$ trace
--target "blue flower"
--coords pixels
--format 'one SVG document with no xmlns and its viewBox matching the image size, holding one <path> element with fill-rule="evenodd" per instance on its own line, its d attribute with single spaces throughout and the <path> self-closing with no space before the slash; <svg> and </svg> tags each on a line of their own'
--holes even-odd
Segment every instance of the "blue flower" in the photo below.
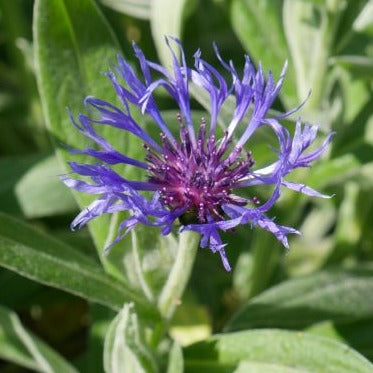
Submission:
<svg viewBox="0 0 373 373">
<path fill-rule="evenodd" d="M 278 117 L 269 117 L 268 113 L 282 86 L 286 69 L 286 63 L 277 84 L 270 72 L 265 76 L 260 64 L 257 71 L 246 55 L 242 79 L 231 62 L 225 62 L 214 47 L 218 60 L 231 76 L 230 86 L 216 69 L 201 58 L 201 52 L 197 51 L 194 56 L 195 63 L 193 68 L 187 66 L 180 40 L 170 38 L 166 40 L 172 54 L 173 68 L 172 73 L 160 65 L 147 60 L 140 49 L 134 44 L 134 50 L 142 72 L 142 78 L 138 77 L 133 69 L 125 59 L 118 57 L 117 71 L 106 73 L 122 104 L 121 108 L 97 98 L 87 97 L 84 102 L 90 111 L 94 110 L 98 114 L 95 119 L 81 113 L 76 121 L 70 112 L 72 122 L 81 133 L 97 144 L 99 148 L 71 149 L 72 153 L 89 155 L 99 161 L 94 164 L 69 163 L 73 173 L 80 176 L 76 179 L 66 175 L 62 179 L 66 185 L 81 192 L 97 195 L 97 199 L 83 210 L 72 222 L 72 228 L 83 226 L 92 219 L 103 214 L 128 211 L 130 216 L 121 222 L 116 243 L 138 224 L 160 227 L 162 234 L 168 235 L 178 219 L 181 231 L 190 230 L 198 232 L 201 236 L 201 245 L 219 253 L 226 270 L 231 270 L 219 232 L 229 230 L 239 225 L 258 226 L 272 233 L 288 248 L 287 234 L 298 233 L 295 229 L 277 224 L 265 214 L 279 198 L 281 188 L 285 187 L 312 196 L 327 197 L 307 186 L 285 180 L 286 176 L 296 168 L 307 167 L 325 151 L 332 138 L 332 133 L 327 137 L 321 146 L 312 151 L 304 153 L 316 138 L 318 128 L 296 121 L 294 137 L 278 122 L 298 109 L 293 110 Z M 270 128 L 278 139 L 279 148 L 276 152 L 276 161 L 263 168 L 256 168 L 252 153 L 244 150 L 246 144 L 257 129 L 264 126 Z M 144 157 L 140 160 L 123 155 L 95 131 L 95 127 L 101 125 L 112 126 L 131 133 L 144 143 Z M 202 117 L 199 124 L 192 121 L 189 86 L 191 82 L 207 92 L 210 99 L 210 117 L 208 123 Z M 161 86 L 177 104 L 179 112 L 176 119 L 179 132 L 178 136 L 163 119 L 152 93 Z M 217 137 L 217 120 L 223 104 L 232 94 L 236 103 L 234 113 L 222 137 Z M 143 115 L 148 115 L 159 129 L 159 139 L 154 139 L 135 121 L 130 112 L 130 104 L 139 107 Z M 244 198 L 236 194 L 240 189 L 260 185 L 273 185 L 273 191 L 269 199 L 261 204 L 255 197 Z M 117 164 L 126 164 L 144 170 L 142 180 L 128 180 L 110 167 Z M 177 58 L 169 44 L 171 40 L 181 49 L 181 63 Z M 240 126 L 240 135 L 235 140 L 236 130 Z M 159 77 L 153 80 L 154 72 Z"/>
</svg>

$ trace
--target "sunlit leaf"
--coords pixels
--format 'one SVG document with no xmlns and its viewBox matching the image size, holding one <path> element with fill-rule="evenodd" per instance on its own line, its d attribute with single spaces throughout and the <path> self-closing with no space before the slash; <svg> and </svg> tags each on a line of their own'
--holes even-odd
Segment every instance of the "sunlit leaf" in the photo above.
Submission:
<svg viewBox="0 0 373 373">
<path fill-rule="evenodd" d="M 167 373 L 183 373 L 184 371 L 184 367 L 183 356 L 181 348 L 176 342 L 174 342 L 170 351 L 169 356 L 169 360 L 168 364 Z"/>
<path fill-rule="evenodd" d="M 250 57 L 257 63 L 261 60 L 264 70 L 271 70 L 276 78 L 280 77 L 281 70 L 286 60 L 289 60 L 290 54 L 286 42 L 282 26 L 281 11 L 281 1 L 261 0 L 233 0 L 231 6 L 231 20 L 233 28 Z M 296 107 L 299 103 L 296 92 L 296 87 L 294 71 L 294 66 L 290 64 L 281 96 L 287 108 Z M 307 93 L 301 99 L 306 97 Z"/>
<path fill-rule="evenodd" d="M 353 29 L 359 32 L 367 33 L 371 35 L 373 34 L 373 2 L 372 0 L 368 0 L 364 8 L 363 8 L 361 12 L 355 20 L 354 24 L 353 25 Z"/>
<path fill-rule="evenodd" d="M 151 5 L 151 16 L 150 21 L 153 38 L 157 49 L 158 55 L 162 63 L 167 67 L 172 68 L 172 60 L 170 52 L 165 42 L 165 36 L 172 36 L 180 39 L 182 30 L 183 22 L 186 14 L 190 12 L 190 7 L 193 6 L 194 0 L 152 0 Z M 179 50 L 176 47 L 175 51 L 177 55 Z"/>
<path fill-rule="evenodd" d="M 344 182 L 358 173 L 359 173 L 361 164 L 358 159 L 354 155 L 350 154 L 345 154 L 335 158 L 326 161 L 317 163 L 308 174 L 307 180 L 307 184 L 312 185 L 312 187 L 321 190 L 326 187 L 329 186 Z"/>
<path fill-rule="evenodd" d="M 303 99 L 312 89 L 312 94 L 305 108 L 309 110 L 318 108 L 322 100 L 324 92 L 327 67 L 327 62 L 330 52 L 331 45 L 334 35 L 332 25 L 334 19 L 333 15 L 325 6 L 317 5 L 310 2 L 299 0 L 285 0 L 283 7 L 283 23 L 287 42 L 292 58 L 296 75 L 296 82 L 298 95 L 299 99 Z"/>
<path fill-rule="evenodd" d="M 146 20 L 150 18 L 151 0 L 100 0 L 103 4 L 115 10 L 124 14 L 132 16 L 137 18 Z"/>
<path fill-rule="evenodd" d="M 335 339 L 348 345 L 358 351 L 372 361 L 373 355 L 373 345 L 372 341 L 373 327 L 372 318 L 350 323 L 344 323 L 340 324 L 329 321 L 316 324 L 307 329 L 307 332 L 317 335 Z"/>
<path fill-rule="evenodd" d="M 367 373 L 372 371 L 373 365 L 361 355 L 347 346 L 333 340 L 304 333 L 275 330 L 249 331 L 217 335 L 205 341 L 192 345 L 184 350 L 186 373 L 199 372 L 203 371 L 204 373 L 231 372 L 245 364 L 249 367 L 253 364 L 269 364 L 269 370 L 260 370 L 264 372 L 293 372 L 292 368 L 297 372 L 338 373 Z"/>
</svg>

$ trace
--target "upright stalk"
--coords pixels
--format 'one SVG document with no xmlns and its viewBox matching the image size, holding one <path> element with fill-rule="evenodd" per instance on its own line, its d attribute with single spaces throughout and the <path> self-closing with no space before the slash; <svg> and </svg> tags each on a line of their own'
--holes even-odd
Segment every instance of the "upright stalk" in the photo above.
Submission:
<svg viewBox="0 0 373 373">
<path fill-rule="evenodd" d="M 185 231 L 180 236 L 179 244 L 175 262 L 174 263 L 169 276 L 163 288 L 158 301 L 158 308 L 162 316 L 166 319 L 170 319 L 172 316 L 176 308 L 179 304 L 182 296 L 191 274 L 197 251 L 199 244 L 199 234 L 191 231 Z"/>
</svg>

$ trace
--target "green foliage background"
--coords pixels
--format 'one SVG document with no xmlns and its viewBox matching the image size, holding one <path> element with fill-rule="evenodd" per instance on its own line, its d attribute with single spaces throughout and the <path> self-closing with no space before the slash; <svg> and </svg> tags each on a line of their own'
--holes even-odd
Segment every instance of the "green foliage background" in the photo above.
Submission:
<svg viewBox="0 0 373 373">
<path fill-rule="evenodd" d="M 55 0 L 0 0 L 0 267 L 0 371 L 5 372 L 183 372 L 373 372 L 373 161 L 373 0 Z M 89 202 L 89 197 L 79 194 L 74 195 L 60 183 L 58 176 L 66 171 L 66 162 L 71 156 L 61 147 L 62 142 L 81 148 L 86 142 L 72 127 L 66 111 L 68 105 L 75 114 L 83 111 L 83 98 L 91 94 L 117 103 L 108 81 L 101 73 L 111 68 L 118 52 L 135 63 L 130 41 L 135 40 L 149 58 L 169 66 L 170 58 L 163 35 L 173 35 L 182 38 L 189 64 L 196 49 L 201 48 L 205 59 L 219 68 L 211 43 L 216 42 L 224 58 L 233 60 L 240 71 L 245 53 L 278 76 L 286 59 L 290 62 L 284 89 L 272 110 L 283 112 L 297 106 L 312 91 L 310 98 L 298 114 L 306 121 L 319 124 L 322 136 L 334 130 L 336 135 L 328 153 L 310 169 L 297 172 L 293 178 L 335 197 L 327 200 L 310 199 L 292 192 L 284 192 L 273 213 L 281 223 L 297 227 L 304 235 L 290 239 L 290 252 L 286 253 L 277 241 L 265 232 L 247 227 L 225 235 L 228 255 L 234 269 L 231 274 L 225 272 L 218 257 L 207 250 L 199 250 L 187 290 L 173 318 L 168 321 L 158 313 L 157 302 L 174 261 L 179 243 L 178 235 L 160 237 L 158 230 L 139 227 L 105 256 L 102 248 L 115 237 L 121 215 L 100 218 L 87 229 L 72 233 L 69 224 L 80 208 Z M 103 135 L 121 151 L 134 157 L 142 157 L 141 147 L 124 133 L 105 128 Z M 268 161 L 268 133 L 257 134 L 250 148 L 259 162 Z M 202 92 L 193 89 L 193 114 L 197 118 L 208 113 L 208 102 Z M 176 108 L 161 94 L 159 100 L 164 117 L 173 120 Z M 229 101 L 219 118 L 223 129 L 234 108 L 234 101 Z M 150 128 L 151 124 L 138 115 L 139 123 Z M 292 131 L 294 117 L 285 123 Z M 127 175 L 133 170 L 120 170 Z"/>
</svg>

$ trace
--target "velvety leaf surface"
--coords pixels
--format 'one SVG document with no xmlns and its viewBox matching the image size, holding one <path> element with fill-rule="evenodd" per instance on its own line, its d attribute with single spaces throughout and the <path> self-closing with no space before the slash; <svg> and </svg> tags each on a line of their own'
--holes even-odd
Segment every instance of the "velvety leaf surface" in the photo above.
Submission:
<svg viewBox="0 0 373 373">
<path fill-rule="evenodd" d="M 174 342 L 170 351 L 168 364 L 167 373 L 183 373 L 184 371 L 184 365 L 183 356 L 181 348 L 177 343 L 178 342 Z"/>
<path fill-rule="evenodd" d="M 234 371 L 234 373 L 248 373 L 246 372 L 255 373 L 264 373 L 262 372 L 269 373 L 306 373 L 310 371 L 302 369 L 304 368 L 299 368 L 287 367 L 283 365 L 253 362 L 241 361 L 238 366 Z"/>
<path fill-rule="evenodd" d="M 327 63 L 337 24 L 339 15 L 344 9 L 346 3 L 338 2 L 327 4 L 317 4 L 300 0 L 285 0 L 283 3 L 283 23 L 287 44 L 291 54 L 295 72 L 298 98 L 302 100 L 306 97 L 310 90 L 312 90 L 312 94 L 306 106 L 306 110 L 313 110 L 320 107 L 326 90 L 326 76 L 328 65 Z"/>
<path fill-rule="evenodd" d="M 104 355 L 104 368 L 106 373 L 129 373 L 136 372 L 143 373 L 158 372 L 157 367 L 154 359 L 150 351 L 144 342 L 143 335 L 144 331 L 134 310 L 132 304 L 125 304 L 122 309 L 110 325 L 105 338 Z"/>
<path fill-rule="evenodd" d="M 264 327 L 302 328 L 323 320 L 332 320 L 338 322 L 349 322 L 373 316 L 373 271 L 371 265 L 357 269 L 345 270 L 331 270 L 289 280 L 271 288 L 260 295 L 254 298 L 241 308 L 232 318 L 226 327 L 226 331 L 240 330 L 249 328 Z"/>
<path fill-rule="evenodd" d="M 289 60 L 290 55 L 282 27 L 281 10 L 282 1 L 260 0 L 235 0 L 231 2 L 231 20 L 233 28 L 250 57 L 257 63 L 261 61 L 265 70 L 271 69 L 276 79 L 279 77 L 282 67 L 286 60 Z M 294 70 L 294 65 L 290 63 L 289 69 L 282 92 L 281 97 L 288 108 L 297 106 L 299 102 L 297 97 Z M 302 99 L 307 97 L 303 95 Z"/>
<path fill-rule="evenodd" d="M 103 4 L 119 12 L 141 19 L 149 19 L 150 17 L 151 0 L 100 0 Z"/>
<path fill-rule="evenodd" d="M 66 108 L 69 107 L 75 116 L 84 110 L 83 99 L 89 95 L 95 95 L 113 103 L 117 103 L 114 91 L 108 79 L 100 74 L 109 70 L 120 50 L 115 38 L 108 24 L 94 2 L 90 0 L 75 1 L 71 0 L 39 0 L 35 2 L 34 32 L 36 69 L 40 94 L 47 125 L 55 144 L 59 148 L 58 155 L 64 167 L 71 156 L 61 147 L 61 143 L 78 148 L 85 148 L 88 144 L 88 140 L 76 130 L 70 121 Z M 90 226 L 94 240 L 106 269 L 114 273 L 117 277 L 121 277 L 123 271 L 120 265 L 121 261 L 111 255 L 104 257 L 101 250 L 114 239 L 116 232 L 110 230 L 111 216 L 103 216 L 93 222 Z M 123 131 L 117 131 L 107 126 L 99 132 L 114 146 L 127 155 L 131 154 L 130 147 L 134 145 L 136 150 L 136 141 L 128 142 L 127 134 Z M 92 196 L 75 193 L 76 198 L 80 206 L 85 206 L 92 200 Z M 73 157 L 76 162 L 79 157 Z M 81 156 L 80 161 L 85 159 Z"/>
<path fill-rule="evenodd" d="M 120 249 L 124 250 L 124 264 L 126 276 L 129 282 L 142 291 L 150 301 L 155 300 L 161 289 L 168 277 L 170 270 L 175 259 L 178 243 L 177 239 L 171 234 L 167 236 L 162 236 L 157 227 L 153 227 L 137 226 L 125 239 L 120 246 Z"/>
<path fill-rule="evenodd" d="M 310 333 L 335 339 L 350 346 L 359 352 L 371 361 L 373 357 L 373 343 L 372 345 L 373 327 L 372 318 L 371 318 L 349 323 L 336 323 L 329 321 L 323 322 L 313 325 L 305 331 Z"/>
<path fill-rule="evenodd" d="M 120 309 L 125 301 L 134 301 L 139 312 L 143 311 L 153 313 L 149 304 L 137 293 L 124 284 L 108 276 L 94 261 L 61 242 L 38 231 L 22 222 L 0 213 L 0 265 L 24 276 L 47 285 L 58 288 L 114 309 Z"/>
<path fill-rule="evenodd" d="M 187 347 L 184 351 L 186 373 L 199 372 L 231 372 L 241 364 L 260 363 L 270 364 L 270 372 L 274 371 L 281 372 L 288 372 L 290 368 L 298 372 L 331 373 L 372 372 L 373 365 L 361 355 L 347 346 L 333 340 L 304 333 L 275 330 L 269 330 L 249 331 L 227 334 L 217 335 L 205 341 Z"/>
<path fill-rule="evenodd" d="M 172 59 L 168 48 L 165 42 L 165 36 L 172 36 L 181 39 L 182 24 L 186 12 L 189 12 L 193 2 L 192 0 L 151 0 L 151 16 L 150 21 L 152 34 L 160 60 L 167 68 L 172 68 Z M 175 50 L 177 54 L 179 54 L 177 48 Z"/>
</svg>

